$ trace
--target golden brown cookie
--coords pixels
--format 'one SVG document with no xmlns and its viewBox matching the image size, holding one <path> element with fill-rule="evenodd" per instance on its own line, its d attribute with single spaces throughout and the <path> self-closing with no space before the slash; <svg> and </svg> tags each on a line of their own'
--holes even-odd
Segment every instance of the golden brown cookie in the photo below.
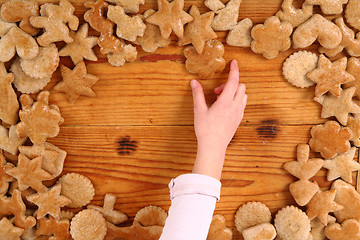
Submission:
<svg viewBox="0 0 360 240">
<path fill-rule="evenodd" d="M 360 212 L 356 210 L 360 209 L 360 195 L 351 184 L 349 184 L 339 179 L 339 180 L 334 181 L 331 186 L 331 190 L 332 189 L 336 190 L 336 194 L 335 199 L 336 202 L 343 206 L 343 209 L 340 210 L 333 213 L 339 222 L 342 222 L 347 219 L 355 219 L 359 221 L 360 221 Z"/>
<path fill-rule="evenodd" d="M 75 240 L 90 240 L 88 239 L 97 240 L 103 240 L 107 232 L 106 221 L 100 212 L 92 209 L 85 209 L 75 215 L 71 222 L 70 229 L 71 237 Z"/>
<path fill-rule="evenodd" d="M 237 229 L 240 233 L 244 230 L 250 227 L 252 227 L 262 223 L 269 223 L 271 220 L 271 213 L 268 207 L 262 203 L 258 202 L 248 202 L 239 207 L 235 215 L 235 225 Z"/>
<path fill-rule="evenodd" d="M 79 20 L 74 14 L 75 7 L 67 0 L 60 0 L 59 5 L 51 4 L 46 5 L 46 7 L 40 11 L 41 16 L 34 16 L 30 17 L 30 21 L 31 25 L 37 28 L 44 28 L 44 33 L 37 38 L 39 45 L 43 46 L 47 46 L 53 42 L 64 41 L 67 43 L 69 43 L 73 41 L 69 34 L 69 28 L 74 31 L 76 31 L 79 24 Z"/>
<path fill-rule="evenodd" d="M 319 188 L 318 184 L 316 182 L 312 182 L 308 180 L 299 180 L 295 182 L 294 182 L 289 185 L 289 190 L 294 199 L 299 206 L 304 206 L 309 203 L 309 202 L 317 192 Z"/>
<path fill-rule="evenodd" d="M 307 77 L 312 81 L 317 83 L 315 91 L 315 96 L 319 97 L 329 91 L 333 96 L 339 97 L 341 92 L 341 84 L 343 84 L 355 81 L 355 77 L 346 71 L 347 63 L 347 58 L 345 57 L 338 60 L 334 62 L 332 62 L 327 58 L 323 55 L 320 55 L 318 63 L 317 68 L 307 74 Z"/>
<path fill-rule="evenodd" d="M 330 160 L 325 160 L 323 167 L 329 170 L 328 171 L 327 177 L 328 181 L 332 181 L 340 177 L 341 178 L 345 181 L 349 183 L 352 183 L 352 172 L 360 170 L 360 165 L 354 158 L 356 151 L 356 147 L 352 147 L 348 152 L 341 154 L 338 155 L 334 158 Z"/>
<path fill-rule="evenodd" d="M 19 137 L 24 137 L 28 136 L 33 143 L 39 145 L 43 144 L 49 137 L 54 137 L 58 135 L 59 131 L 59 125 L 63 123 L 63 119 L 61 115 L 57 106 L 48 104 L 48 100 L 51 93 L 47 91 L 43 91 L 38 94 L 37 98 L 37 102 L 34 103 L 30 96 L 24 94 L 20 97 L 20 101 L 22 105 L 22 109 L 19 113 L 20 118 L 21 122 L 17 125 L 16 130 Z"/>
<path fill-rule="evenodd" d="M 126 227 L 118 227 L 108 222 L 106 223 L 107 227 L 107 233 L 105 238 L 103 239 L 108 240 L 115 240 L 121 238 L 119 239 L 135 240 L 142 239 L 144 240 L 159 239 L 161 235 L 163 227 L 161 226 L 152 226 L 146 227 L 142 226 L 139 222 L 134 221 L 132 226 Z"/>
<path fill-rule="evenodd" d="M 124 9 L 120 6 L 109 6 L 108 9 L 107 15 L 108 19 L 115 23 L 117 27 L 116 30 L 116 34 L 119 38 L 130 41 L 135 41 L 137 37 L 142 37 L 144 34 L 146 26 L 140 16 L 136 15 L 131 17 L 126 14 Z"/>
<path fill-rule="evenodd" d="M 225 4 L 224 4 L 219 0 L 205 0 L 204 5 L 205 3 L 205 6 L 211 10 L 216 13 L 219 13 L 220 10 L 225 8 Z"/>
<path fill-rule="evenodd" d="M 63 65 L 60 66 L 60 69 L 62 77 L 62 81 L 58 83 L 58 84 L 54 86 L 53 90 L 61 92 L 64 92 L 67 96 L 70 103 L 75 103 L 81 95 L 92 97 L 96 95 L 91 88 L 99 79 L 98 77 L 87 73 L 85 62 L 81 62 L 76 65 L 74 69 L 72 70 L 68 68 Z"/>
<path fill-rule="evenodd" d="M 22 145 L 26 142 L 27 138 L 28 137 L 20 138 L 18 137 L 16 129 L 16 125 L 13 125 L 8 129 L 0 124 L 0 148 L 13 155 L 15 155 L 18 153 L 18 147 Z"/>
<path fill-rule="evenodd" d="M 343 209 L 343 206 L 334 201 L 337 189 L 333 189 L 328 191 L 324 191 L 319 190 L 306 206 L 307 208 L 306 213 L 310 220 L 311 220 L 317 217 L 325 227 L 328 223 L 328 214 L 331 212 L 335 212 Z"/>
<path fill-rule="evenodd" d="M 247 18 L 244 19 L 237 23 L 237 25 L 232 28 L 229 32 L 226 39 L 226 43 L 231 46 L 248 47 L 252 46 L 251 45 L 252 40 L 253 40 L 251 36 L 251 30 L 253 26 L 253 23 L 251 19 Z"/>
<path fill-rule="evenodd" d="M 104 198 L 104 202 L 103 207 L 101 207 L 94 205 L 88 205 L 87 208 L 90 209 L 94 209 L 102 213 L 105 219 L 110 222 L 114 224 L 119 224 L 128 220 L 128 218 L 125 214 L 120 211 L 115 211 L 114 207 L 116 200 L 116 196 L 111 194 L 106 194 Z M 136 220 L 136 215 L 135 218 Z"/>
<path fill-rule="evenodd" d="M 233 235 L 231 229 L 227 228 L 226 225 L 226 221 L 224 217 L 224 216 L 217 214 L 213 216 L 208 235 L 206 240 L 231 240 Z"/>
<path fill-rule="evenodd" d="M 341 91 L 340 95 L 338 98 L 331 95 L 323 95 L 313 99 L 317 102 L 323 105 L 321 116 L 323 118 L 327 118 L 335 116 L 340 123 L 345 126 L 347 125 L 349 114 L 351 113 L 355 114 L 360 113 L 360 107 L 352 99 L 355 91 L 355 87 L 352 87 Z"/>
<path fill-rule="evenodd" d="M 62 176 L 58 181 L 58 183 L 62 186 L 61 190 L 61 194 L 65 196 L 71 200 L 71 203 L 67 205 L 72 208 L 75 208 L 85 206 L 92 200 L 95 194 L 95 191 L 90 179 L 89 179 L 83 175 L 75 173 L 69 173 L 67 174 Z"/>
<path fill-rule="evenodd" d="M 114 3 L 124 8 L 125 12 L 128 13 L 137 13 L 139 10 L 139 5 L 144 4 L 145 4 L 145 0 L 105 0 L 108 2 Z"/>
<path fill-rule="evenodd" d="M 12 83 L 14 79 L 14 74 L 8 73 L 5 67 L 4 63 L 0 62 L 0 97 L 1 95 L 0 102 L 0 120 L 12 125 L 16 124 L 18 120 L 19 102 L 18 104 L 17 96 L 12 86 Z"/>
<path fill-rule="evenodd" d="M 316 217 L 315 219 L 311 220 L 311 234 L 313 238 L 313 240 L 325 240 L 326 238 L 324 231 L 325 227 Z M 332 224 L 336 222 L 336 218 L 332 216 L 329 215 L 328 218 L 328 225 Z"/>
<path fill-rule="evenodd" d="M 354 96 L 360 99 L 360 61 L 358 58 L 352 57 L 348 60 L 347 71 L 347 72 L 354 76 L 355 80 L 355 81 L 350 82 L 343 85 L 344 89 L 352 87 L 356 87 L 356 92 L 355 90 Z"/>
<path fill-rule="evenodd" d="M 167 213 L 162 208 L 155 206 L 147 206 L 147 207 L 140 209 L 136 214 L 134 220 L 135 221 L 139 222 L 141 225 L 146 227 L 151 226 L 157 225 L 158 226 L 164 226 L 167 217 Z"/>
<path fill-rule="evenodd" d="M 305 48 L 313 44 L 317 40 L 323 48 L 332 49 L 336 47 L 341 43 L 342 39 L 342 35 L 341 31 L 338 26 L 329 20 L 318 14 L 315 14 L 308 20 L 296 28 L 292 36 L 293 40 L 293 48 Z"/>
<path fill-rule="evenodd" d="M 184 4 L 184 0 L 175 0 L 170 3 L 166 0 L 158 0 L 158 11 L 146 19 L 147 22 L 156 25 L 160 27 L 161 34 L 164 39 L 167 39 L 170 35 L 172 31 L 178 36 L 176 37 L 182 38 L 184 30 L 183 27 L 185 24 L 191 22 L 194 18 L 183 10 Z"/>
<path fill-rule="evenodd" d="M 352 136 L 352 133 L 350 129 L 345 127 L 341 127 L 337 122 L 333 121 L 329 121 L 322 125 L 317 125 L 312 127 L 311 132 L 312 137 L 309 142 L 311 149 L 317 152 L 320 152 L 324 158 L 332 158 L 339 154 L 347 152 L 350 148 L 350 144 L 349 140 Z"/>
<path fill-rule="evenodd" d="M 354 146 L 359 147 L 360 147 L 360 114 L 354 114 L 354 116 L 349 116 L 347 125 L 345 126 L 349 128 L 350 128 L 353 134 L 352 138 L 350 140 L 353 144 Z"/>
<path fill-rule="evenodd" d="M 70 224 L 69 220 L 65 219 L 57 220 L 53 217 L 49 215 L 49 218 L 45 217 L 38 220 L 37 223 L 37 228 L 35 234 L 38 236 L 42 235 L 53 236 L 58 240 L 67 240 L 71 238 L 69 230 Z"/>
<path fill-rule="evenodd" d="M 288 22 L 292 24 L 293 28 L 295 28 L 303 23 L 310 18 L 313 14 L 313 6 L 304 2 L 301 9 L 296 9 L 293 5 L 294 0 L 284 0 L 281 6 L 282 10 L 279 10 L 276 14 L 277 17 L 283 22 Z"/>
<path fill-rule="evenodd" d="M 24 231 L 25 230 L 14 226 L 6 217 L 3 217 L 0 221 L 0 239 L 9 240 L 20 240 L 20 237 L 23 233 Z"/>
<path fill-rule="evenodd" d="M 9 169 L 14 168 L 14 165 L 6 161 L 5 157 L 0 152 L 0 197 L 5 196 L 3 195 L 7 193 L 9 187 L 9 183 L 14 181 L 15 179 L 11 176 L 6 173 L 6 170 Z"/>
<path fill-rule="evenodd" d="M 184 49 L 184 54 L 187 59 L 186 62 L 186 69 L 191 73 L 195 73 L 199 74 L 200 78 L 209 78 L 213 77 L 216 72 L 221 72 L 225 67 L 226 63 L 223 57 L 225 50 L 223 45 L 220 41 L 216 40 L 211 40 L 206 43 L 203 51 L 201 55 L 197 53 L 194 47 L 189 46 Z"/>
<path fill-rule="evenodd" d="M 42 157 L 31 159 L 27 158 L 24 154 L 19 154 L 18 163 L 16 167 L 6 170 L 7 174 L 15 178 L 18 182 L 18 187 L 20 191 L 25 190 L 30 187 L 35 190 L 39 192 L 44 192 L 47 188 L 41 182 L 44 181 L 53 179 L 53 177 L 48 173 L 41 168 L 42 161 Z"/>
<path fill-rule="evenodd" d="M 292 34 L 293 28 L 291 24 L 287 22 L 281 22 L 278 17 L 272 16 L 266 20 L 264 24 L 259 24 L 255 26 L 251 31 L 251 35 L 253 39 L 251 46 L 252 51 L 256 53 L 261 54 L 268 59 L 273 59 L 278 55 L 280 51 L 284 51 L 288 50 L 291 46 L 291 40 L 290 35 Z"/>
<path fill-rule="evenodd" d="M 359 20 L 360 14 L 360 2 L 357 0 L 349 0 L 346 7 L 345 12 L 345 17 L 347 22 L 354 28 L 358 30 L 360 30 L 360 18 Z"/>
<path fill-rule="evenodd" d="M 324 231 L 327 238 L 331 239 L 332 240 L 342 240 L 349 239 L 347 240 L 354 239 L 352 240 L 360 239 L 360 222 L 354 219 L 348 219 L 341 223 L 341 225 L 338 223 L 334 223 L 332 224 L 327 226 Z"/>
<path fill-rule="evenodd" d="M 287 58 L 283 65 L 283 74 L 286 80 L 293 85 L 297 87 L 304 88 L 310 87 L 315 84 L 314 82 L 307 77 L 307 74 L 312 71 L 317 67 L 318 59 L 319 59 L 317 55 L 311 52 L 305 51 L 300 51 L 294 53 Z"/>
<path fill-rule="evenodd" d="M 121 42 L 121 46 L 118 53 L 111 53 L 107 54 L 108 62 L 113 66 L 119 67 L 124 65 L 127 62 L 131 62 L 136 60 L 137 56 L 137 51 L 136 47 L 135 47 L 130 44 L 125 44 L 122 40 Z"/>
<path fill-rule="evenodd" d="M 193 21 L 185 25 L 184 32 L 184 36 L 178 42 L 179 46 L 183 46 L 191 43 L 194 47 L 198 54 L 201 54 L 204 48 L 206 41 L 211 40 L 217 38 L 217 36 L 210 26 L 211 23 L 214 17 L 214 12 L 208 12 L 201 15 L 199 9 L 194 4 L 190 10 L 189 14 L 193 17 Z"/>
<path fill-rule="evenodd" d="M 306 0 L 305 3 L 312 5 L 319 5 L 321 9 L 322 12 L 327 15 L 332 15 L 341 14 L 343 11 L 343 5 L 347 4 L 348 2 L 348 0 L 335 0 L 337 1 L 329 0 Z"/>
<path fill-rule="evenodd" d="M 1 15 L 2 19 L 8 22 L 20 22 L 19 25 L 20 28 L 27 33 L 33 36 L 36 35 L 39 31 L 39 29 L 33 27 L 30 23 L 29 18 L 32 16 L 39 16 L 39 5 L 37 1 L 35 0 L 9 0 L 11 1 L 4 2 L 1 6 Z"/>
<path fill-rule="evenodd" d="M 274 220 L 274 224 L 277 231 L 278 236 L 283 240 L 304 240 L 304 236 L 308 236 L 311 230 L 310 221 L 307 215 L 300 209 L 293 206 L 287 206 L 277 212 Z"/>
<path fill-rule="evenodd" d="M 273 240 L 276 236 L 277 235 L 275 227 L 272 224 L 268 223 L 264 223 L 257 225 L 244 230 L 242 233 L 244 240 L 252 240 L 256 239 L 267 240 Z"/>
<path fill-rule="evenodd" d="M 73 42 L 69 43 L 59 51 L 59 55 L 62 56 L 70 56 L 72 60 L 75 65 L 84 60 L 85 59 L 92 61 L 97 61 L 97 57 L 92 49 L 98 42 L 98 38 L 96 37 L 89 37 L 88 34 L 88 24 L 86 23 L 81 26 L 77 32 L 70 32 L 70 36 L 73 38 Z"/>
<path fill-rule="evenodd" d="M 230 0 L 226 5 L 226 7 L 218 11 L 217 15 L 215 16 L 211 26 L 215 31 L 226 31 L 232 29 L 237 23 L 238 18 L 239 14 L 239 10 L 242 0 Z"/>
</svg>

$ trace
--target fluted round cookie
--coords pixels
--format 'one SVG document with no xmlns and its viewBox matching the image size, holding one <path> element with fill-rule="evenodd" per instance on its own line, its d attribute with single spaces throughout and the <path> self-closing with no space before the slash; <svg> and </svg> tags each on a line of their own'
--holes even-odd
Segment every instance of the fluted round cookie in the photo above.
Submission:
<svg viewBox="0 0 360 240">
<path fill-rule="evenodd" d="M 235 215 L 235 225 L 238 231 L 241 232 L 246 229 L 262 223 L 267 223 L 271 222 L 272 216 L 271 218 L 271 213 L 268 207 L 264 204 L 260 202 L 248 202 L 239 207 Z"/>
</svg>

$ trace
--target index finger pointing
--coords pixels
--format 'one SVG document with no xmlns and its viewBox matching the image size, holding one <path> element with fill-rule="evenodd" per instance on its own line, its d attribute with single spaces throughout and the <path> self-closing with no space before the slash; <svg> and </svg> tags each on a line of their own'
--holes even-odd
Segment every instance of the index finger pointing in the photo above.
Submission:
<svg viewBox="0 0 360 240">
<path fill-rule="evenodd" d="M 233 99 L 237 90 L 239 83 L 239 71 L 238 64 L 236 60 L 233 60 L 230 65 L 230 70 L 228 79 L 227 83 L 226 83 L 223 91 L 220 95 L 230 99 Z"/>
</svg>

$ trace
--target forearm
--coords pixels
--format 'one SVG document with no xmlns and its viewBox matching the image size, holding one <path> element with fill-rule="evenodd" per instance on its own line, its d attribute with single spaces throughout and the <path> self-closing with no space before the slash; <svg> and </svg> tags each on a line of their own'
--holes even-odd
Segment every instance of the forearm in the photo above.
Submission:
<svg viewBox="0 0 360 240">
<path fill-rule="evenodd" d="M 173 179 L 169 185 L 171 198 L 171 206 L 169 210 L 169 214 L 160 240 L 204 240 L 206 239 L 211 222 L 216 203 L 220 196 L 221 183 L 215 179 L 208 176 L 196 174 L 185 174 Z"/>
</svg>

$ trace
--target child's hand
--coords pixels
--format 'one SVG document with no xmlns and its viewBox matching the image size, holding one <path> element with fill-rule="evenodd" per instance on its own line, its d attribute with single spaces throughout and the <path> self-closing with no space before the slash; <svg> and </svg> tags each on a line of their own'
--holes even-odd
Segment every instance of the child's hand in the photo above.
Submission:
<svg viewBox="0 0 360 240">
<path fill-rule="evenodd" d="M 215 103 L 210 107 L 207 106 L 201 84 L 195 80 L 190 81 L 193 90 L 194 108 L 194 121 L 195 131 L 198 142 L 198 149 L 196 161 L 194 166 L 193 173 L 206 174 L 220 180 L 226 149 L 234 135 L 243 117 L 244 111 L 247 101 L 247 96 L 245 93 L 246 88 L 244 84 L 239 84 L 239 71 L 237 61 L 233 60 L 231 63 L 229 77 L 227 83 L 220 86 L 213 91 L 219 95 Z"/>
</svg>

